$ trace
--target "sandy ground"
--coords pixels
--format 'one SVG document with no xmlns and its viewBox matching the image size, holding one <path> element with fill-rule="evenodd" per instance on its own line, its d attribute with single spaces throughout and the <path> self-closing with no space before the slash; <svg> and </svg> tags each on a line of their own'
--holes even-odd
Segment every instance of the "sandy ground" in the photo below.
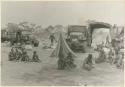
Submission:
<svg viewBox="0 0 125 87">
<path fill-rule="evenodd" d="M 2 50 L 1 48 L 2 55 L 1 56 L 2 60 L 1 64 L 2 68 L 2 85 L 14 85 L 23 86 L 27 85 L 32 86 L 81 86 L 83 85 L 94 86 L 98 85 L 103 86 L 112 86 L 116 85 L 119 86 L 123 86 L 123 70 L 121 69 L 115 69 L 117 68 L 113 65 L 111 66 L 110 64 L 106 63 L 96 64 L 94 69 L 91 71 L 87 71 L 82 69 L 82 65 L 83 61 L 86 56 L 86 54 L 81 53 L 77 54 L 78 56 L 79 57 L 75 59 L 75 62 L 77 66 L 77 68 L 73 70 L 57 70 L 57 58 L 53 58 L 49 57 L 52 51 L 53 50 L 48 50 L 42 49 L 42 46 L 37 47 L 39 48 L 33 48 L 38 52 L 40 60 L 42 61 L 41 63 L 29 62 L 28 63 L 24 62 L 20 62 L 8 61 L 8 55 L 10 48 L 10 47 L 1 46 Z M 31 53 L 31 52 L 29 52 L 30 54 L 28 55 L 32 56 Z"/>
</svg>

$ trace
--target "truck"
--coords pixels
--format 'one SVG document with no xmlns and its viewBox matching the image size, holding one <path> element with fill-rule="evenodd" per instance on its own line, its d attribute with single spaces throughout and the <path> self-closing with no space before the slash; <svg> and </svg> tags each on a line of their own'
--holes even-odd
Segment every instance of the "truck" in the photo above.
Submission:
<svg viewBox="0 0 125 87">
<path fill-rule="evenodd" d="M 35 38 L 30 30 L 18 30 L 15 32 L 8 32 L 7 36 L 12 46 L 13 45 L 16 43 L 25 44 L 30 44 L 34 46 L 34 47 L 38 47 L 39 43 L 39 41 Z"/>
<path fill-rule="evenodd" d="M 4 42 L 9 40 L 7 36 L 7 31 L 8 30 L 5 29 L 1 30 L 1 42 Z"/>
<path fill-rule="evenodd" d="M 89 38 L 90 34 L 89 36 L 89 30 L 88 32 L 87 26 L 77 25 L 69 25 L 67 31 L 68 29 L 67 33 L 67 37 L 66 40 L 70 48 L 75 52 L 85 52 L 85 48 L 88 46 L 89 46 L 91 38 L 90 40 Z"/>
</svg>

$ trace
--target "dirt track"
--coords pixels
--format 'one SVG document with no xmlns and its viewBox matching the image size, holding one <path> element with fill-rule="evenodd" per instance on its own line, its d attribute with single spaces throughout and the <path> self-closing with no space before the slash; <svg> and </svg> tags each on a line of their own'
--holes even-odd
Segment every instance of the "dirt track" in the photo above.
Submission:
<svg viewBox="0 0 125 87">
<path fill-rule="evenodd" d="M 105 86 L 123 85 L 123 70 L 119 69 L 116 69 L 116 67 L 112 65 L 112 66 L 107 63 L 97 64 L 96 64 L 94 69 L 91 71 L 86 71 L 81 68 L 82 67 L 82 63 L 84 59 L 86 54 L 78 54 L 78 58 L 75 59 L 75 63 L 77 64 L 77 68 L 73 70 L 70 71 L 66 70 L 57 70 L 57 58 L 53 58 L 49 57 L 52 51 L 53 50 L 48 50 L 42 49 L 41 45 L 40 47 L 34 49 L 37 50 L 37 51 L 42 62 L 40 63 L 30 62 L 26 63 L 22 62 L 16 62 L 8 61 L 8 55 L 10 48 L 8 47 L 0 47 L 3 49 L 1 50 L 2 56 L 1 54 L 2 60 L 2 64 L 1 62 L 2 68 L 2 85 L 25 85 L 23 86 L 28 85 L 34 86 L 32 85 L 39 86 L 73 86 L 86 85 L 86 84 L 90 86 L 90 85 L 94 86 L 98 85 Z M 84 57 L 82 56 L 84 55 Z"/>
</svg>

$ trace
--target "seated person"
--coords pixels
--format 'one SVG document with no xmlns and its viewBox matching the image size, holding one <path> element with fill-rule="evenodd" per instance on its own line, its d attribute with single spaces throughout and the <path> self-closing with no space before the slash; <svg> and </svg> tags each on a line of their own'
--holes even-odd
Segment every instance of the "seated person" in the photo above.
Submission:
<svg viewBox="0 0 125 87">
<path fill-rule="evenodd" d="M 22 57 L 22 52 L 21 48 L 18 48 L 17 51 L 16 56 L 17 54 L 16 58 L 17 56 L 16 60 L 20 60 Z"/>
<path fill-rule="evenodd" d="M 13 47 L 9 53 L 9 61 L 11 61 L 15 59 L 16 59 L 15 53 Z"/>
<path fill-rule="evenodd" d="M 35 62 L 40 62 L 40 60 L 35 50 L 33 53 L 32 61 Z"/>
<path fill-rule="evenodd" d="M 64 70 L 66 66 L 65 60 L 66 60 L 63 56 L 59 58 L 58 63 L 58 70 Z"/>
<path fill-rule="evenodd" d="M 69 53 L 66 59 L 65 64 L 66 62 L 66 67 L 64 68 L 71 69 L 76 67 L 75 63 L 74 65 L 74 60 L 71 53 Z"/>
<path fill-rule="evenodd" d="M 106 56 L 104 50 L 101 48 L 99 51 L 99 57 L 94 61 L 97 63 L 101 63 L 106 61 Z"/>
<path fill-rule="evenodd" d="M 110 64 L 113 64 L 115 61 L 115 52 L 113 48 L 110 49 L 110 50 L 108 59 Z"/>
<path fill-rule="evenodd" d="M 83 65 L 83 69 L 90 71 L 93 67 L 94 69 L 93 65 L 92 54 L 89 54 L 87 58 L 84 60 Z"/>
</svg>

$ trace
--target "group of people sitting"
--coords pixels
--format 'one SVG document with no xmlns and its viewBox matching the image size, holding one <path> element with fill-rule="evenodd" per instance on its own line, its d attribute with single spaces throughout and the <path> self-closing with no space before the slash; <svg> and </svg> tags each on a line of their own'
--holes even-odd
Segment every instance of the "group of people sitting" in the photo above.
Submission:
<svg viewBox="0 0 125 87">
<path fill-rule="evenodd" d="M 116 52 L 114 48 L 111 48 L 109 53 L 108 60 L 110 61 L 107 61 L 111 64 L 115 64 L 117 68 L 123 68 L 124 64 L 124 53 L 120 52 L 120 50 L 116 50 Z"/>
<path fill-rule="evenodd" d="M 14 60 L 19 61 L 27 61 L 36 62 L 40 62 L 40 60 L 38 56 L 36 51 L 33 52 L 33 54 L 32 59 L 30 59 L 25 48 L 21 47 L 12 47 L 10 52 L 9 53 L 9 61 L 16 61 Z"/>
<path fill-rule="evenodd" d="M 119 69 L 124 68 L 124 56 L 119 50 L 118 53 L 115 53 L 115 51 L 112 47 L 110 50 L 108 55 L 107 57 L 103 49 L 102 48 L 99 50 L 99 54 L 98 58 L 94 59 L 96 58 L 93 58 L 92 54 L 89 54 L 87 58 L 84 60 L 83 64 L 83 68 L 89 71 L 94 68 L 94 63 L 98 63 L 96 64 L 100 63 L 107 62 L 111 64 L 112 66 L 113 64 Z"/>
<path fill-rule="evenodd" d="M 111 65 L 115 64 L 117 68 L 122 68 L 124 64 L 123 65 L 124 58 L 124 54 L 123 56 L 122 51 L 121 53 L 119 49 L 116 50 L 114 47 L 111 47 L 109 52 L 107 55 L 102 47 L 101 46 L 99 50 L 98 48 L 99 56 L 95 61 L 97 63 L 107 62 L 111 64 Z"/>
<path fill-rule="evenodd" d="M 70 70 L 76 67 L 75 63 L 74 65 L 74 60 L 71 53 L 69 53 L 65 59 L 61 54 L 61 56 L 58 61 L 58 69 L 61 70 L 66 70 L 64 69 Z M 93 64 L 95 63 L 93 63 L 92 54 L 89 54 L 87 58 L 84 60 L 83 65 L 83 69 L 90 71 L 93 67 L 94 68 Z"/>
</svg>

